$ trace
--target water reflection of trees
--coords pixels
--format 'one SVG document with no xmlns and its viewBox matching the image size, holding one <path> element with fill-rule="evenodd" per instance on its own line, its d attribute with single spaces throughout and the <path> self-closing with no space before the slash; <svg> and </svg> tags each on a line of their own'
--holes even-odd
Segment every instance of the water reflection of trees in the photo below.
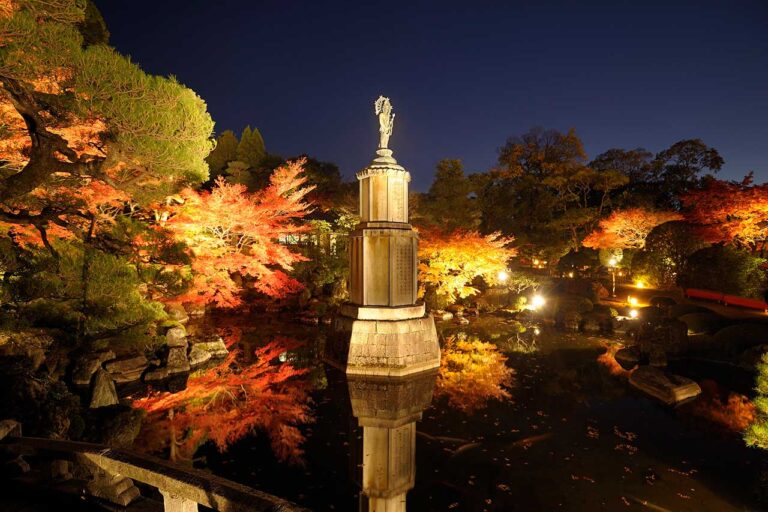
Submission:
<svg viewBox="0 0 768 512">
<path fill-rule="evenodd" d="M 302 345 L 292 338 L 276 337 L 265 345 L 254 350 L 252 361 L 244 364 L 239 351 L 235 350 L 218 366 L 190 376 L 185 390 L 175 393 L 156 393 L 134 402 L 134 406 L 145 409 L 148 413 L 135 447 L 154 453 L 167 453 L 172 460 L 192 460 L 198 448 L 207 441 L 213 441 L 220 451 L 225 451 L 232 443 L 253 432 L 263 432 L 268 436 L 274 453 L 279 460 L 300 463 L 303 453 L 304 435 L 298 426 L 314 421 L 306 379 L 297 379 L 309 370 L 297 368 L 291 361 L 280 362 L 282 355 Z M 228 346 L 235 347 L 239 340 L 239 330 L 228 335 Z"/>
<path fill-rule="evenodd" d="M 469 413 L 485 407 L 490 399 L 507 399 L 512 397 L 506 388 L 512 387 L 513 370 L 506 366 L 506 358 L 494 344 L 483 342 L 475 337 L 460 338 L 448 337 L 443 345 L 442 360 L 436 384 L 435 393 L 436 397 L 446 397 L 450 405 Z"/>
</svg>

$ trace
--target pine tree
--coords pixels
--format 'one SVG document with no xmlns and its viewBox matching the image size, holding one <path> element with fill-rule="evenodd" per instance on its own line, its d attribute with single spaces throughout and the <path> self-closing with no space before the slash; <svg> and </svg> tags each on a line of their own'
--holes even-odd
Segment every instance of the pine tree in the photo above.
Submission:
<svg viewBox="0 0 768 512">
<path fill-rule="evenodd" d="M 462 164 L 460 160 L 444 159 L 437 164 L 435 179 L 422 203 L 422 212 L 427 223 L 441 227 L 446 230 L 465 229 L 470 230 L 476 228 L 479 223 L 479 211 L 475 202 L 470 196 L 472 186 L 469 179 L 464 175 Z"/>
<path fill-rule="evenodd" d="M 239 142 L 234 132 L 230 130 L 225 130 L 217 139 L 216 146 L 206 159 L 210 170 L 210 177 L 214 178 L 222 173 L 226 168 L 228 163 L 237 159 L 237 151 Z"/>
<path fill-rule="evenodd" d="M 242 134 L 236 151 L 237 159 L 247 164 L 252 168 L 256 168 L 261 165 L 266 155 L 265 145 L 262 136 L 257 128 L 252 129 L 247 125 Z"/>
<path fill-rule="evenodd" d="M 3 115 L 0 121 L 8 134 L 0 152 L 6 171 L 0 179 L 0 215 L 8 220 L 29 223 L 31 219 L 18 215 L 18 201 L 32 199 L 28 194 L 36 190 L 50 190 L 60 185 L 76 188 L 98 180 L 144 201 L 163 196 L 179 185 L 205 181 L 209 174 L 204 158 L 211 150 L 210 136 L 213 122 L 202 99 L 174 79 L 147 75 L 140 67 L 105 44 L 89 45 L 78 29 L 90 19 L 86 12 L 86 3 L 76 0 L 58 0 L 54 2 L 19 0 L 0 10 L 0 32 L 4 36 L 0 55 L 0 111 Z M 36 211 L 65 210 L 59 200 L 48 209 L 39 204 L 32 205 Z M 35 216 L 35 222 L 44 223 L 51 220 L 41 213 Z M 105 34 L 93 40 L 104 41 Z"/>
</svg>

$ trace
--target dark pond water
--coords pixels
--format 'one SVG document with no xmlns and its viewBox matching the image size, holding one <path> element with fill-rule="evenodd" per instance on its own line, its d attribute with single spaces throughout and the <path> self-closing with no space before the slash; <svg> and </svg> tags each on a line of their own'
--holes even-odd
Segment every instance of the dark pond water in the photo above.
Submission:
<svg viewBox="0 0 768 512">
<path fill-rule="evenodd" d="M 506 365 L 514 371 L 509 396 L 465 411 L 447 398 L 435 373 L 402 380 L 350 379 L 321 360 L 323 328 L 300 325 L 288 318 L 283 321 L 243 318 L 219 320 L 221 328 L 234 321 L 244 329 L 241 343 L 246 353 L 278 336 L 301 340 L 304 346 L 281 355 L 280 359 L 309 370 L 298 378 L 308 386 L 312 423 L 301 426 L 303 454 L 300 463 L 279 462 L 265 432 L 258 431 L 232 443 L 222 453 L 210 442 L 197 449 L 195 464 L 224 477 L 284 497 L 315 510 L 358 511 L 614 511 L 632 510 L 673 511 L 729 511 L 762 510 L 754 498 L 762 454 L 745 447 L 738 436 L 688 412 L 689 408 L 670 409 L 630 389 L 624 377 L 612 375 L 597 359 L 611 340 L 564 333 L 542 328 L 532 351 L 508 351 Z M 490 332 L 501 319 L 485 319 L 471 326 L 438 325 L 444 332 Z M 474 400 L 478 388 L 467 382 L 467 400 Z M 718 369 L 696 367 L 689 370 L 710 376 Z"/>
</svg>

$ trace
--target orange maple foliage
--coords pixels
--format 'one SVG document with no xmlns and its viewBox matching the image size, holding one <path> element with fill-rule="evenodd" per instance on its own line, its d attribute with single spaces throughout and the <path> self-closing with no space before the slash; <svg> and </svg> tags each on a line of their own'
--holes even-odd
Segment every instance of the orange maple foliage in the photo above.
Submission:
<svg viewBox="0 0 768 512">
<path fill-rule="evenodd" d="M 692 223 L 701 226 L 701 235 L 706 241 L 714 243 L 722 242 L 732 244 L 753 251 L 764 249 L 768 234 L 768 184 L 752 185 L 752 176 L 748 175 L 741 183 L 712 180 L 702 189 L 689 192 L 680 199 L 688 210 L 687 217 Z"/>
<path fill-rule="evenodd" d="M 605 345 L 606 351 L 597 357 L 597 362 L 605 367 L 611 375 L 615 376 L 628 377 L 635 369 L 627 370 L 622 367 L 615 358 L 615 354 L 622 346 L 615 344 L 614 345 Z"/>
<path fill-rule="evenodd" d="M 256 350 L 254 363 L 248 365 L 240 364 L 239 351 L 233 350 L 224 362 L 214 368 L 191 375 L 184 390 L 177 393 L 159 393 L 134 401 L 133 406 L 149 412 L 135 446 L 156 454 L 168 450 L 172 460 L 192 460 L 197 449 L 208 440 L 213 441 L 220 451 L 224 451 L 233 443 L 253 432 L 262 431 L 268 435 L 276 457 L 282 461 L 302 463 L 304 436 L 298 427 L 313 421 L 308 384 L 296 378 L 308 373 L 306 369 L 298 369 L 289 362 L 277 363 L 280 355 L 301 345 L 298 341 L 283 337 L 278 337 Z M 236 329 L 227 342 L 230 348 L 238 342 L 239 333 Z"/>
<path fill-rule="evenodd" d="M 164 225 L 177 239 L 185 242 L 194 254 L 192 268 L 195 275 L 192 291 L 177 300 L 216 304 L 220 307 L 234 307 L 241 304 L 241 286 L 232 276 L 239 275 L 255 279 L 255 289 L 271 297 L 281 298 L 301 290 L 302 284 L 287 274 L 296 262 L 305 261 L 305 257 L 277 241 L 279 237 L 306 231 L 309 227 L 296 223 L 312 210 L 305 197 L 314 187 L 304 186 L 306 179 L 302 174 L 303 159 L 283 165 L 272 173 L 269 185 L 264 189 L 250 194 L 244 185 L 228 183 L 220 176 L 211 192 L 186 189 L 180 194 L 183 203 Z"/>
<path fill-rule="evenodd" d="M 476 277 L 483 277 L 488 284 L 497 284 L 499 272 L 507 269 L 509 259 L 516 255 L 516 249 L 507 247 L 514 239 L 501 236 L 498 232 L 483 236 L 477 232 L 459 230 L 449 233 L 433 230 L 421 229 L 419 247 L 419 280 L 422 285 L 431 285 L 435 287 L 438 294 L 446 295 L 452 300 L 458 297 L 462 298 L 475 294 L 478 290 L 470 285 Z M 425 293 L 422 288 L 419 294 Z"/>
<path fill-rule="evenodd" d="M 513 370 L 505 365 L 507 359 L 494 344 L 483 342 L 476 338 L 460 339 L 449 337 L 445 341 L 442 351 L 441 363 L 435 387 L 435 397 L 446 396 L 450 405 L 468 413 L 484 408 L 491 399 L 508 399 L 512 395 L 505 389 L 512 386 Z"/>
<path fill-rule="evenodd" d="M 692 414 L 705 418 L 735 433 L 743 432 L 747 427 L 755 421 L 757 416 L 756 407 L 746 396 L 733 392 L 729 393 L 725 402 L 719 387 L 715 381 L 705 380 L 700 383 L 702 394 L 691 406 L 690 410 Z"/>
<path fill-rule="evenodd" d="M 632 208 L 623 210 L 617 210 L 599 222 L 599 227 L 585 238 L 582 242 L 582 246 L 597 249 L 640 249 L 644 248 L 647 235 L 658 225 L 671 221 L 683 219 L 681 214 L 674 212 L 649 210 L 642 208 Z"/>
<path fill-rule="evenodd" d="M 85 234 L 90 231 L 91 236 L 96 235 L 103 229 L 113 225 L 116 217 L 130 200 L 130 195 L 98 179 L 84 179 L 72 184 L 65 180 L 55 186 L 37 188 L 24 198 L 24 204 L 9 209 L 11 213 L 17 214 L 22 213 L 30 217 L 38 216 L 45 212 L 53 213 L 47 221 L 38 223 L 0 222 L 0 229 L 9 232 L 17 244 L 22 247 L 41 247 L 43 243 L 43 232 L 50 238 L 71 239 L 77 237 L 84 238 Z M 93 221 L 93 230 L 89 227 Z"/>
</svg>

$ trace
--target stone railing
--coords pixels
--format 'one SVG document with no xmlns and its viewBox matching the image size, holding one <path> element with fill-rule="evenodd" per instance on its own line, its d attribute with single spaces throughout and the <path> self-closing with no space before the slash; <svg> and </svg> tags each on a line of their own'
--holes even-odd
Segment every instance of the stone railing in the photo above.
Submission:
<svg viewBox="0 0 768 512">
<path fill-rule="evenodd" d="M 205 472 L 153 457 L 96 444 L 21 436 L 21 424 L 11 420 L 0 421 L 0 443 L 6 454 L 17 455 L 16 465 L 20 474 L 29 472 L 30 466 L 22 457 L 34 458 L 35 464 L 46 463 L 51 467 L 45 472 L 57 480 L 82 479 L 84 494 L 122 506 L 127 506 L 140 495 L 139 489 L 134 485 L 134 481 L 157 488 L 163 497 L 165 512 L 196 512 L 199 504 L 221 512 L 308 512 L 308 510 L 288 501 Z"/>
</svg>

